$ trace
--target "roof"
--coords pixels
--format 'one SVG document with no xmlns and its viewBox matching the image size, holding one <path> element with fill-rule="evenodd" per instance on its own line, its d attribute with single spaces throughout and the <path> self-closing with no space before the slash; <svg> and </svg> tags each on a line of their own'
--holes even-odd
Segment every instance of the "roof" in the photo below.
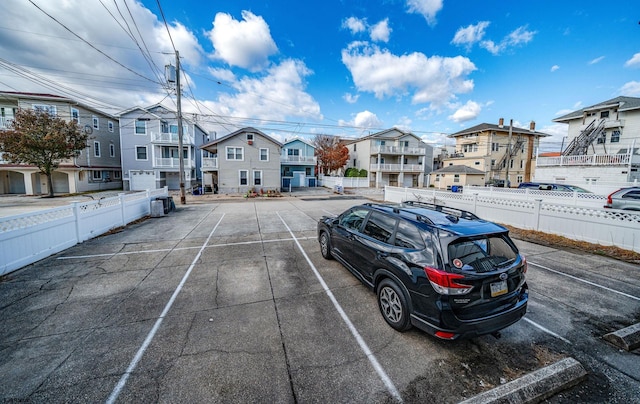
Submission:
<svg viewBox="0 0 640 404">
<path fill-rule="evenodd" d="M 492 131 L 509 132 L 509 125 L 504 125 L 500 126 L 495 124 L 482 123 L 467 129 L 448 135 L 448 137 L 455 137 L 470 134 L 474 134 L 480 132 L 487 132 Z M 517 135 L 519 134 L 530 135 L 534 135 L 542 137 L 546 137 L 551 135 L 540 132 L 522 128 L 512 127 L 512 133 Z"/>
<path fill-rule="evenodd" d="M 116 118 L 117 115 L 113 115 L 96 108 L 69 98 L 53 94 L 39 93 L 22 92 L 0 91 L 0 98 L 30 99 L 37 99 L 54 101 L 59 102 L 65 102 L 71 105 L 75 105 L 80 106 L 88 110 L 97 112 L 112 118 Z"/>
<path fill-rule="evenodd" d="M 283 144 L 283 148 L 286 145 L 295 141 L 299 141 L 315 149 L 315 146 L 310 142 L 300 137 L 296 136 L 296 137 L 286 140 L 285 141 Z"/>
<path fill-rule="evenodd" d="M 627 111 L 640 109 L 640 98 L 620 96 L 615 98 L 574 111 L 560 117 L 553 119 L 554 122 L 564 122 L 575 119 L 582 119 L 585 112 L 609 108 L 616 107 L 620 111 Z"/>
<path fill-rule="evenodd" d="M 422 143 L 422 139 L 410 132 L 406 132 L 400 129 L 394 127 L 389 129 L 374 133 L 360 138 L 354 139 L 345 139 L 348 144 L 352 144 L 365 140 L 373 138 L 396 139 L 405 136 L 411 136 L 415 138 Z"/>
<path fill-rule="evenodd" d="M 451 165 L 431 172 L 434 173 L 440 174 L 445 173 L 460 174 L 475 175 L 485 175 L 485 172 L 468 166 L 460 165 Z"/>
<path fill-rule="evenodd" d="M 219 138 L 215 139 L 212 141 L 201 146 L 200 147 L 201 149 L 205 149 L 210 146 L 216 145 L 226 140 L 243 133 L 254 133 L 259 135 L 265 138 L 280 147 L 284 146 L 276 140 L 265 134 L 259 130 L 252 127 L 246 127 L 236 131 Z"/>
</svg>

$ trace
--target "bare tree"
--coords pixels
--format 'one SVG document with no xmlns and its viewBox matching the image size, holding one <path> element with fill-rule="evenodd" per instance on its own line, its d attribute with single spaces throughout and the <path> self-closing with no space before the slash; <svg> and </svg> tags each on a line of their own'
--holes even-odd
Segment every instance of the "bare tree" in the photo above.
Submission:
<svg viewBox="0 0 640 404">
<path fill-rule="evenodd" d="M 35 165 L 47 177 L 48 185 L 48 196 L 53 198 L 54 194 L 52 176 L 53 171 L 57 169 L 62 161 L 75 157 L 86 145 L 88 135 L 80 131 L 77 124 L 72 121 L 67 122 L 44 111 L 24 109 L 20 109 L 11 124 L 11 129 L 4 131 L 0 131 L 0 150 L 3 154 L 3 158 L 12 163 Z"/>
</svg>

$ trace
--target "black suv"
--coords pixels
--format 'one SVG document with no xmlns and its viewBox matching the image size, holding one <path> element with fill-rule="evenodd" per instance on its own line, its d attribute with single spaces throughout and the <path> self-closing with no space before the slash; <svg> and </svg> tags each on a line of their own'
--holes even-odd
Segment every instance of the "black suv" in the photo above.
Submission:
<svg viewBox="0 0 640 404">
<path fill-rule="evenodd" d="M 336 218 L 322 217 L 318 223 L 317 229 L 321 252 L 325 259 L 335 258 L 376 293 L 380 310 L 387 323 L 396 330 L 405 331 L 413 326 L 442 339 L 468 338 L 490 333 L 496 335 L 498 331 L 518 321 L 525 313 L 528 300 L 528 289 L 525 281 L 526 261 L 508 235 L 507 229 L 494 223 L 483 220 L 467 211 L 420 202 L 406 202 L 401 204 L 366 204 L 352 207 Z"/>
</svg>

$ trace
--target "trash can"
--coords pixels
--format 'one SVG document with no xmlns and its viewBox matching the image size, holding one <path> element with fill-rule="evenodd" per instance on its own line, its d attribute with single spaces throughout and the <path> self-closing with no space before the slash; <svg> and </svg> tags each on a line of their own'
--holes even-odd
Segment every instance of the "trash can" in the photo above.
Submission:
<svg viewBox="0 0 640 404">
<path fill-rule="evenodd" d="M 176 210 L 176 207 L 174 202 L 173 197 L 169 196 L 168 199 L 168 210 L 171 212 Z"/>
<path fill-rule="evenodd" d="M 168 214 L 169 213 L 170 203 L 169 199 L 172 197 L 169 197 L 161 196 L 156 198 L 156 201 L 162 201 L 163 204 L 164 214 Z"/>
<path fill-rule="evenodd" d="M 151 202 L 151 217 L 162 217 L 166 214 L 165 213 L 162 200 L 154 200 L 152 201 Z"/>
<path fill-rule="evenodd" d="M 458 187 L 457 185 L 453 185 L 451 188 L 451 191 L 455 193 L 459 192 L 458 191 Z"/>
</svg>

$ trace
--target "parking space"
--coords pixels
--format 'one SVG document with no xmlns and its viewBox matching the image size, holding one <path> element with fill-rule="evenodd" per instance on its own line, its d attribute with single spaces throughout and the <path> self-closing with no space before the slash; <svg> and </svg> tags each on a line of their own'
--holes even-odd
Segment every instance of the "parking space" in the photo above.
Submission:
<svg viewBox="0 0 640 404">
<path fill-rule="evenodd" d="M 525 319 L 503 331 L 501 340 L 488 336 L 467 341 L 443 342 L 415 330 L 400 334 L 387 326 L 378 311 L 376 297 L 337 262 L 322 259 L 316 239 L 316 221 L 323 215 L 335 214 L 366 200 L 298 197 L 194 204 L 179 207 L 178 212 L 132 225 L 120 232 L 93 239 L 4 277 L 0 283 L 0 398 L 4 401 L 61 402 L 370 402 L 457 402 L 569 355 L 577 359 L 590 371 L 590 380 L 550 401 L 583 401 L 597 393 L 599 398 L 622 401 L 640 396 L 640 370 L 636 369 L 637 353 L 622 352 L 602 341 L 602 334 L 640 321 L 640 267 L 597 256 L 584 255 L 517 241 L 529 261 L 530 307 Z"/>
</svg>

